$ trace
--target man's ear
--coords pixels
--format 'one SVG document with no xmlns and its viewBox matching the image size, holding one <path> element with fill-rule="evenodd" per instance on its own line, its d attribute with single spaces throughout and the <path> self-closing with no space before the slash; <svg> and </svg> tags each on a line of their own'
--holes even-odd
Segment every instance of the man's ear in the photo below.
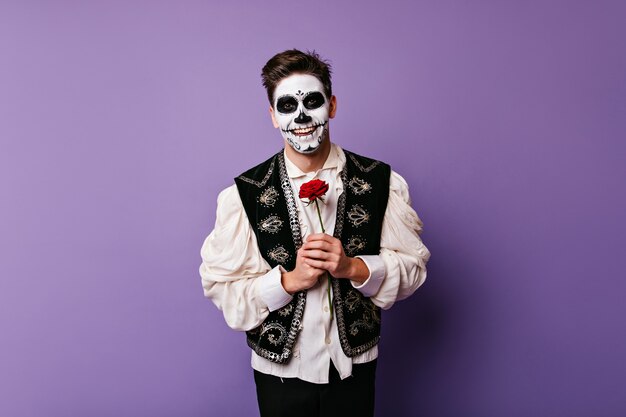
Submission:
<svg viewBox="0 0 626 417">
<path fill-rule="evenodd" d="M 279 128 L 279 125 L 276 119 L 274 114 L 274 110 L 272 106 L 270 104 L 269 111 L 273 125 L 275 128 Z"/>
<path fill-rule="evenodd" d="M 329 118 L 334 118 L 336 113 L 337 105 L 337 101 L 335 96 L 333 94 L 330 99 Z"/>
</svg>

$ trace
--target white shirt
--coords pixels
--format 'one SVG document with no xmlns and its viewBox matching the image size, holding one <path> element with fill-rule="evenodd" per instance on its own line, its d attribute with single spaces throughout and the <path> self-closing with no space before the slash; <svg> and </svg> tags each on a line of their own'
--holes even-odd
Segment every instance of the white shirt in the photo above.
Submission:
<svg viewBox="0 0 626 417">
<path fill-rule="evenodd" d="M 247 217 L 235 184 L 219 193 L 215 227 L 205 240 L 201 250 L 202 262 L 199 269 L 204 293 L 223 313 L 227 324 L 235 330 L 244 331 L 260 326 L 269 313 L 286 305 L 292 298 L 281 285 L 281 267 L 271 268 L 260 253 L 254 233 Z M 379 255 L 360 256 L 371 273 L 363 284 L 352 282 L 353 286 L 383 309 L 389 309 L 395 302 L 408 297 L 425 281 L 427 273 L 426 266 L 430 253 L 419 237 L 423 225 L 417 214 L 411 207 L 407 184 L 401 176 L 391 171 L 389 199 L 383 222 Z M 345 355 L 340 345 L 336 319 L 331 320 L 328 306 L 327 281 L 325 277 L 308 290 L 301 328 L 290 359 L 286 364 L 276 364 L 252 352 L 251 365 L 255 370 L 280 377 L 295 377 L 312 383 L 328 383 L 328 372 L 331 359 L 342 379 L 351 375 L 353 363 L 364 363 L 375 359 L 379 353 L 376 346 L 361 355 L 351 358 Z M 320 208 L 326 233 L 333 236 L 338 196 L 344 191 L 340 175 L 345 162 L 345 154 L 337 144 L 331 144 L 331 151 L 324 165 L 319 171 L 304 173 L 285 156 L 286 170 L 296 197 L 302 184 L 316 178 L 326 181 L 330 187 Z M 314 204 L 308 207 L 296 198 L 303 240 L 310 234 L 322 232 Z"/>
</svg>

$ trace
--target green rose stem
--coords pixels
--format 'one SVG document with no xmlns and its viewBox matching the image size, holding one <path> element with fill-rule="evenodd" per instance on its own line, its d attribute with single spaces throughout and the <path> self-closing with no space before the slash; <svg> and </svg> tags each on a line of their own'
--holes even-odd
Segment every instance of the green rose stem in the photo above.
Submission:
<svg viewBox="0 0 626 417">
<path fill-rule="evenodd" d="M 333 316 L 333 306 L 331 298 L 331 287 L 332 283 L 330 274 L 327 274 L 328 282 L 328 288 L 327 290 L 329 306 L 330 314 L 330 318 L 332 322 Z M 314 200 L 318 216 L 322 230 L 323 233 L 325 233 L 325 230 L 321 216 L 320 209 L 318 203 L 317 198 Z"/>
</svg>

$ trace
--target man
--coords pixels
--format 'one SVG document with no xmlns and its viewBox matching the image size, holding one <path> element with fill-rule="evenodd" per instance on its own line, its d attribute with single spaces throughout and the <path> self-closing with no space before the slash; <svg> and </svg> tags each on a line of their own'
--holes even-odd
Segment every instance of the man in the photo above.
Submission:
<svg viewBox="0 0 626 417">
<path fill-rule="evenodd" d="M 235 330 L 246 331 L 248 345 L 252 348 L 252 364 L 261 416 L 372 416 L 374 411 L 374 383 L 380 331 L 380 311 L 409 296 L 425 281 L 429 252 L 420 239 L 423 224 L 411 206 L 406 181 L 385 164 L 344 150 L 330 140 L 329 120 L 336 115 L 337 101 L 332 92 L 330 66 L 314 52 L 304 53 L 294 49 L 277 54 L 266 63 L 261 75 L 269 98 L 271 120 L 284 139 L 284 148 L 269 159 L 235 178 L 235 183 L 219 194 L 215 228 L 203 243 L 200 271 L 204 293 L 221 310 L 228 325 Z M 323 196 L 299 198 L 304 183 L 324 184 Z"/>
</svg>

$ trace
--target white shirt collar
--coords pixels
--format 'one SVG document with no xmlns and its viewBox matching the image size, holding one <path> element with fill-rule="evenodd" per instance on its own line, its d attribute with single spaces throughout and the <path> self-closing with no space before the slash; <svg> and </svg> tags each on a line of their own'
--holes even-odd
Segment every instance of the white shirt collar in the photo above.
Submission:
<svg viewBox="0 0 626 417">
<path fill-rule="evenodd" d="M 335 168 L 339 170 L 343 169 L 343 165 L 345 164 L 345 156 L 342 150 L 338 145 L 331 143 L 331 148 L 328 156 L 323 166 L 320 170 L 306 173 L 301 170 L 291 161 L 289 159 L 285 150 L 283 150 L 287 175 L 291 178 L 296 178 L 304 176 L 308 176 L 312 178 L 316 175 L 316 173 L 322 170 Z"/>
</svg>

